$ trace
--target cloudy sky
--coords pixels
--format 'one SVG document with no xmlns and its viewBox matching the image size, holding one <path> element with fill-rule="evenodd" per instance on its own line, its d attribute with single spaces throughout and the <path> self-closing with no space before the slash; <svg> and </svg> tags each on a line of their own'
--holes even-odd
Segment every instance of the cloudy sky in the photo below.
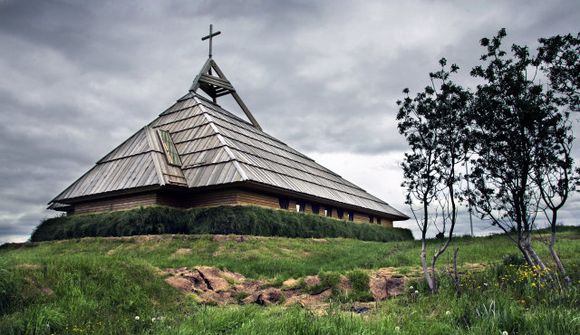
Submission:
<svg viewBox="0 0 580 335">
<path fill-rule="evenodd" d="M 427 84 L 427 73 L 436 69 L 437 60 L 443 56 L 463 69 L 460 79 L 466 85 L 474 84 L 468 73 L 483 51 L 477 42 L 481 37 L 494 35 L 501 26 L 508 29 L 508 41 L 535 46 L 538 38 L 580 30 L 580 4 L 576 1 L 284 1 L 148 1 L 0 0 L 0 242 L 26 240 L 39 221 L 54 214 L 46 210 L 46 203 L 88 169 L 100 158 L 186 93 L 192 80 L 207 57 L 207 44 L 200 41 L 211 23 L 223 33 L 214 42 L 214 57 L 266 131 L 405 212 L 400 164 L 406 145 L 395 127 L 396 102 L 405 86 L 416 92 Z M 562 216 L 565 224 L 577 224 L 580 216 L 580 198 L 570 200 Z M 480 235 L 491 232 L 489 224 L 475 220 L 476 230 Z M 409 221 L 399 225 L 415 228 L 414 222 Z M 468 226 L 462 223 L 459 232 L 468 232 Z"/>
</svg>

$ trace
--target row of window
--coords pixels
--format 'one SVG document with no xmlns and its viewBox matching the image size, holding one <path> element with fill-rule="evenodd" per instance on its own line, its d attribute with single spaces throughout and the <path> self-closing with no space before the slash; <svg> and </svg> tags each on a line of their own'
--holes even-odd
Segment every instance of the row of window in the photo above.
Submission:
<svg viewBox="0 0 580 335">
<path fill-rule="evenodd" d="M 290 203 L 290 199 L 281 197 L 279 200 L 279 204 L 281 209 L 289 209 Z M 296 201 L 295 208 L 297 212 L 305 212 L 306 208 L 306 202 L 302 201 Z M 322 214 L 327 217 L 332 217 L 333 213 L 333 207 L 328 206 L 324 206 Z M 310 205 L 313 214 L 321 215 L 321 205 L 313 203 Z M 341 208 L 335 208 L 338 219 L 343 219 L 345 214 L 345 210 Z M 381 224 L 381 219 L 369 215 L 369 222 L 374 223 Z M 354 212 L 349 210 L 347 213 L 349 222 L 354 220 Z"/>
</svg>

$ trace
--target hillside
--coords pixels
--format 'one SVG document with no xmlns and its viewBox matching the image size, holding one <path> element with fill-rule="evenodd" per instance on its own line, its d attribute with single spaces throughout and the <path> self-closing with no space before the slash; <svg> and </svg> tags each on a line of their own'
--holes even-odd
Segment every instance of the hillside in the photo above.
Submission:
<svg viewBox="0 0 580 335">
<path fill-rule="evenodd" d="M 579 276 L 580 228 L 565 228 L 559 235 L 558 249 L 575 282 L 572 289 L 547 291 L 534 287 L 518 266 L 517 257 L 505 258 L 509 254 L 516 254 L 514 247 L 502 236 L 458 239 L 460 270 L 463 274 L 461 294 L 457 295 L 444 277 L 442 292 L 436 296 L 429 296 L 418 278 L 419 243 L 415 241 L 375 242 L 338 238 L 325 239 L 207 235 L 156 235 L 125 237 L 97 237 L 19 245 L 6 245 L 0 249 L 0 334 L 108 334 L 112 333 L 183 334 L 418 334 L 427 331 L 434 334 L 492 334 L 501 332 L 533 334 L 563 334 L 580 333 L 578 280 Z M 304 283 L 304 277 L 318 275 L 322 282 L 332 286 L 332 279 L 344 275 L 356 286 L 355 276 L 385 268 L 398 277 L 406 279 L 401 295 L 380 302 L 366 303 L 359 297 L 334 294 L 321 306 L 312 308 L 280 303 L 262 306 L 255 303 L 214 306 L 200 303 L 194 294 L 185 294 L 167 284 L 167 269 L 192 268 L 210 266 L 235 272 L 269 287 L 281 287 L 289 278 Z M 547 257 L 547 250 L 537 242 L 540 253 Z M 448 264 L 445 256 L 440 266 Z"/>
</svg>

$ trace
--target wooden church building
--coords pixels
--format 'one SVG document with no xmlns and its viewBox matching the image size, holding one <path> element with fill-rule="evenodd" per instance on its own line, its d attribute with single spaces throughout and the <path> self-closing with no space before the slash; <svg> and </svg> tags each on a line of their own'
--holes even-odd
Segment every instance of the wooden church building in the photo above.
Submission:
<svg viewBox="0 0 580 335">
<path fill-rule="evenodd" d="M 216 206 L 249 205 L 316 214 L 343 220 L 372 223 L 391 226 L 393 221 L 409 219 L 406 215 L 263 131 L 238 94 L 211 55 L 211 39 L 220 32 L 213 33 L 210 25 L 210 34 L 202 39 L 210 39 L 210 54 L 188 92 L 156 118 L 98 161 L 95 166 L 73 183 L 49 203 L 49 208 L 65 212 L 69 215 L 121 210 L 144 206 L 160 205 L 184 208 Z M 231 95 L 246 115 L 248 122 L 219 106 L 217 99 L 225 95 Z"/>
</svg>

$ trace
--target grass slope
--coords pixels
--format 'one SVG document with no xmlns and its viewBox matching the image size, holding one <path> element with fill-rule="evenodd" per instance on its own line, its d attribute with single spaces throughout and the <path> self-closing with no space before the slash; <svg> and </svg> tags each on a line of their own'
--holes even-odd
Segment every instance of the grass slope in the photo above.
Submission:
<svg viewBox="0 0 580 335">
<path fill-rule="evenodd" d="M 414 239 L 409 229 L 389 228 L 375 224 L 357 223 L 326 218 L 321 216 L 248 206 L 226 206 L 206 208 L 181 209 L 157 206 L 129 210 L 95 214 L 64 216 L 44 220 L 31 235 L 31 241 L 41 241 L 100 236 L 126 236 L 152 234 L 238 234 L 264 236 L 305 237 L 340 237 L 382 242 Z"/>
<path fill-rule="evenodd" d="M 459 260 L 462 265 L 469 263 L 496 264 L 485 271 L 464 275 L 464 294 L 456 296 L 444 278 L 442 292 L 434 297 L 426 294 L 420 281 L 412 284 L 421 291 L 416 295 L 412 289 L 406 295 L 377 304 L 377 308 L 368 314 L 358 315 L 348 312 L 349 304 L 333 303 L 324 316 L 299 308 L 244 306 L 213 307 L 197 305 L 192 298 L 181 294 L 164 283 L 158 268 L 203 265 L 215 266 L 242 273 L 252 278 L 269 278 L 275 281 L 327 271 L 341 273 L 356 269 L 364 270 L 392 266 L 404 273 L 416 272 L 420 245 L 415 241 L 379 243 L 345 239 L 294 239 L 275 237 L 249 237 L 240 242 L 234 239 L 216 240 L 210 235 L 194 236 L 190 235 L 138 236 L 127 238 L 88 238 L 39 243 L 17 248 L 6 247 L 0 250 L 0 334 L 124 334 L 131 333 L 154 334 L 453 334 L 498 334 L 505 330 L 512 334 L 565 334 L 580 333 L 580 295 L 578 291 L 580 239 L 580 228 L 566 228 L 559 235 L 558 248 L 575 281 L 574 288 L 565 291 L 533 289 L 526 283 L 501 285 L 500 280 L 507 270 L 500 262 L 505 255 L 515 253 L 515 248 L 502 236 L 458 239 L 454 246 L 460 247 Z M 181 248 L 192 249 L 191 255 L 179 255 L 174 252 Z M 539 251 L 547 260 L 547 250 L 538 242 Z"/>
</svg>

